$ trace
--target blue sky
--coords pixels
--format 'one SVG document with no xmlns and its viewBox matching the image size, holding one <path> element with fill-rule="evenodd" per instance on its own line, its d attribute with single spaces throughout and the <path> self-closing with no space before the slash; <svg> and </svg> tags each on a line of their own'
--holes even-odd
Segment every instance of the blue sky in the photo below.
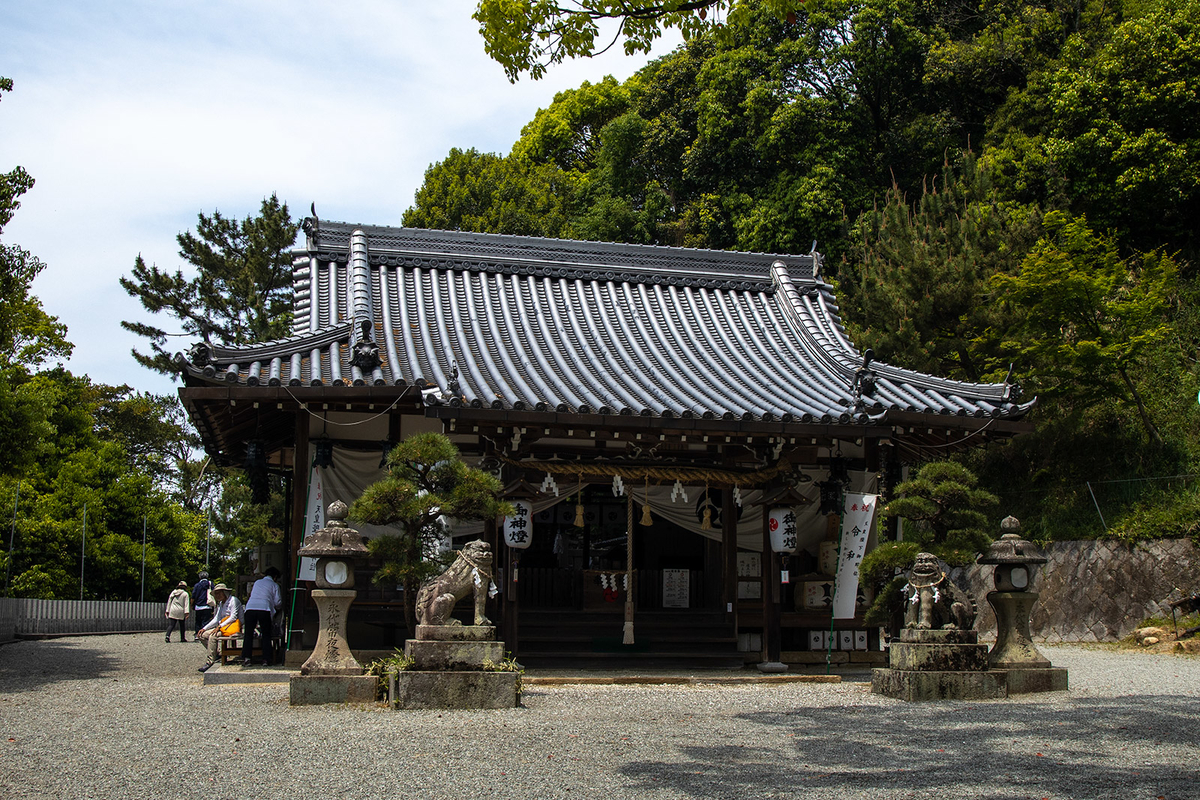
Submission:
<svg viewBox="0 0 1200 800">
<path fill-rule="evenodd" d="M 120 0 L 42 3 L 17 1 L 0 5 L 0 74 L 13 79 L 16 87 L 0 101 L 0 172 L 21 164 L 38 181 L 3 234 L 4 242 L 30 250 L 49 265 L 34 286 L 45 307 L 67 324 L 76 349 L 69 367 L 98 381 L 162 393 L 173 391 L 173 383 L 136 365 L 128 351 L 141 342 L 121 329 L 119 321 L 148 318 L 117 284 L 139 254 L 163 268 L 181 267 L 174 236 L 193 226 L 200 210 L 241 217 L 256 210 L 262 198 L 275 191 L 298 217 L 314 202 L 322 218 L 398 225 L 428 166 L 454 146 L 506 153 L 536 109 L 548 105 L 556 92 L 611 74 L 623 80 L 648 60 L 614 52 L 552 68 L 545 79 L 511 84 L 484 52 L 469 0 L 371 0 L 331 2 Z M 661 56 L 677 42 L 671 39 L 654 53 Z"/>
</svg>

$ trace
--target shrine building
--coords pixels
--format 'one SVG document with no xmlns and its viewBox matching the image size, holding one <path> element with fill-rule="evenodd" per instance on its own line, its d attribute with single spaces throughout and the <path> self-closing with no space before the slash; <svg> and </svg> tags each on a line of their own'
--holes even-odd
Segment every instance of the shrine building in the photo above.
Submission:
<svg viewBox="0 0 1200 800">
<path fill-rule="evenodd" d="M 179 396 L 215 462 L 283 476 L 288 498 L 288 536 L 259 554 L 259 569 L 276 564 L 296 596 L 291 647 L 301 650 L 315 641 L 317 616 L 297 571 L 313 475 L 319 476 L 325 502 L 352 501 L 383 474 L 382 455 L 416 431 L 447 433 L 470 464 L 491 471 L 531 505 L 531 532 L 520 549 L 506 545 L 502 523 L 459 525 L 451 533 L 455 546 L 482 536 L 495 550 L 500 593 L 488 606 L 508 647 L 524 665 L 600 666 L 633 662 L 669 666 L 735 666 L 761 660 L 823 663 L 830 648 L 842 662 L 879 660 L 878 634 L 863 627 L 864 595 L 850 618 L 831 619 L 843 497 L 847 492 L 886 497 L 905 467 L 1029 430 L 1019 385 L 956 382 L 874 361 L 849 342 L 819 254 L 775 255 L 344 224 L 310 217 L 304 221 L 305 245 L 294 252 L 293 331 L 288 338 L 232 348 L 198 342 L 176 359 L 184 384 Z M 371 563 L 362 566 L 349 624 L 350 644 L 359 650 L 391 650 L 409 637 L 396 587 L 375 585 Z M 795 540 L 773 545 L 767 508 L 788 507 Z M 368 537 L 387 535 L 389 530 L 355 524 Z M 889 532 L 875 522 L 866 547 Z"/>
</svg>

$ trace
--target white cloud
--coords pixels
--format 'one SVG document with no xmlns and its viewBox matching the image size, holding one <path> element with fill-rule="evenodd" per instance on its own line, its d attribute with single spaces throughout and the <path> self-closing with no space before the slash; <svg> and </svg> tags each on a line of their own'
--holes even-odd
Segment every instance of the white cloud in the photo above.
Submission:
<svg viewBox="0 0 1200 800">
<path fill-rule="evenodd" d="M 171 391 L 171 383 L 136 366 L 128 352 L 140 342 L 120 329 L 119 320 L 145 318 L 144 311 L 117 286 L 138 253 L 163 267 L 179 267 L 174 237 L 194 224 L 196 213 L 215 209 L 238 217 L 254 212 L 263 196 L 275 192 L 300 214 L 313 202 L 325 218 L 397 225 L 429 165 L 457 146 L 505 153 L 537 108 L 546 106 L 557 92 L 611 73 L 622 80 L 647 61 L 614 53 L 553 68 L 544 81 L 511 83 L 485 54 L 468 0 L 436 3 L 396 0 L 189 3 L 155 0 L 116 3 L 81 0 L 56 4 L 12 3 L 0 8 L 0 74 L 15 79 L 15 90 L 0 103 L 0 171 L 20 163 L 38 180 L 3 237 L 30 250 L 49 265 L 34 287 L 47 310 L 63 319 L 77 348 L 70 367 L 105 383 L 125 383 L 157 392 Z"/>
</svg>

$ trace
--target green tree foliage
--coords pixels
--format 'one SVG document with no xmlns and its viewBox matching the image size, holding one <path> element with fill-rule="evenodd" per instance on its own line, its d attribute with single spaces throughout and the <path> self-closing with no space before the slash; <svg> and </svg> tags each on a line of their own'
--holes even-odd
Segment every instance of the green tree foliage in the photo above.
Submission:
<svg viewBox="0 0 1200 800">
<path fill-rule="evenodd" d="M 402 222 L 405 226 L 443 230 L 460 230 L 480 232 L 499 231 L 515 235 L 529 235 L 555 238 L 561 236 L 564 223 L 563 198 L 570 196 L 569 180 L 556 169 L 534 164 L 520 166 L 517 161 L 475 151 L 452 149 L 446 159 L 428 168 L 422 185 L 416 194 L 416 205 L 404 213 Z"/>
<path fill-rule="evenodd" d="M 363 492 L 350 509 L 351 518 L 378 525 L 395 525 L 401 530 L 400 536 L 379 536 L 370 542 L 371 554 L 382 557 L 384 563 L 375 576 L 376 583 L 403 584 L 405 611 L 411 629 L 415 619 L 414 601 L 417 589 L 424 580 L 438 573 L 444 565 L 429 556 L 435 552 L 443 534 L 442 518 L 465 521 L 493 519 L 513 511 L 511 505 L 498 499 L 502 486 L 494 476 L 466 465 L 455 447 L 445 435 L 434 433 L 413 435 L 397 445 L 388 455 L 388 474 Z"/>
<path fill-rule="evenodd" d="M 1115 240 L 1092 232 L 1085 219 L 1055 211 L 1047 214 L 1044 223 L 1046 234 L 1035 246 L 1016 275 L 996 274 L 991 282 L 1003 302 L 1019 310 L 1019 322 L 1011 329 L 1004 345 L 1036 370 L 1040 390 L 1087 404 L 1116 397 L 1135 405 L 1149 437 L 1161 443 L 1161 437 L 1133 376 L 1150 351 L 1168 340 L 1171 330 L 1165 314 L 1175 295 L 1178 270 L 1174 260 L 1157 250 L 1121 259 Z"/>
<path fill-rule="evenodd" d="M 0 242 L 0 362 L 6 366 L 19 365 L 37 366 L 54 358 L 64 359 L 70 355 L 73 346 L 66 340 L 66 327 L 43 309 L 40 302 L 31 292 L 32 282 L 46 265 L 29 252 L 15 245 Z M 33 187 L 35 180 L 22 168 L 18 166 L 6 173 L 0 173 L 0 236 L 20 205 L 19 198 Z M 11 79 L 0 77 L 0 97 L 14 87 Z"/>
<path fill-rule="evenodd" d="M 1139 4 L 1117 4 L 1125 19 L 1113 19 L 1098 9 L 1083 18 L 1078 31 L 1067 39 L 1056 61 L 1031 74 L 1027 85 L 1006 104 L 987 138 L 1006 167 L 1012 192 L 1048 203 L 1066 203 L 1076 215 L 1086 215 L 1100 230 L 1111 230 L 1130 247 L 1148 251 L 1165 245 L 1195 261 L 1198 248 L 1194 221 L 1200 210 L 1200 99 L 1195 78 L 1200 71 L 1200 5 L 1190 0 L 1158 0 Z"/>
<path fill-rule="evenodd" d="M 273 195 L 263 200 L 258 214 L 241 220 L 229 219 L 216 210 L 211 216 L 199 213 L 196 232 L 183 232 L 177 238 L 180 256 L 195 272 L 187 277 L 181 269 L 173 273 L 145 263 L 139 254 L 131 274 L 120 279 L 121 286 L 153 314 L 163 313 L 173 318 L 185 334 L 216 344 L 242 344 L 282 337 L 291 330 L 291 250 L 299 225 L 291 220 L 287 205 Z M 148 339 L 151 353 L 143 354 L 134 349 L 133 356 L 141 365 L 172 377 L 177 372 L 165 342 L 170 334 L 164 329 L 146 323 L 122 321 L 123 328 Z"/>
<path fill-rule="evenodd" d="M 860 215 L 853 232 L 855 244 L 839 273 L 840 302 L 855 322 L 856 340 L 874 349 L 879 359 L 938 375 L 977 382 L 994 373 L 996 354 L 986 338 L 988 331 L 1006 327 L 1008 321 L 991 299 L 988 281 L 994 276 L 1015 272 L 1041 232 L 1038 208 L 1002 200 L 994 185 L 991 170 L 968 151 L 957 171 L 947 162 L 940 176 L 933 176 L 914 205 L 896 186 L 888 194 L 885 206 Z"/>
<path fill-rule="evenodd" d="M 551 0 L 480 0 L 473 16 L 479 22 L 486 52 L 502 66 L 512 82 L 525 72 L 535 79 L 542 77 L 548 67 L 570 58 L 589 57 L 610 47 L 622 38 L 625 53 L 648 52 L 665 27 L 678 29 L 686 39 L 720 24 L 721 17 L 738 18 L 750 4 L 742 0 L 578 0 L 570 7 Z M 768 0 L 767 5 L 783 18 L 802 7 L 803 0 Z M 602 47 L 596 40 L 601 34 L 600 23 L 613 20 L 618 27 L 612 41 Z"/>
<path fill-rule="evenodd" d="M 141 597 L 141 578 L 143 519 L 146 531 L 146 597 L 153 600 L 177 581 L 195 575 L 200 519 L 184 510 L 129 453 L 120 439 L 137 448 L 147 444 L 134 435 L 115 436 L 113 426 L 96 423 L 99 412 L 124 390 L 95 385 L 60 368 L 34 375 L 25 385 L 35 387 L 43 413 L 36 435 L 37 457 L 0 477 L 0 495 L 14 548 L 13 562 L 4 564 L 12 595 L 79 599 L 82 547 L 85 598 L 134 599 Z M 84 541 L 84 505 L 88 507 L 86 541 Z M 15 531 L 11 525 L 16 507 Z"/>
<path fill-rule="evenodd" d="M 0 505 L 6 533 L 0 553 L 6 594 L 63 599 L 84 598 L 138 599 L 142 593 L 143 523 L 145 527 L 145 586 L 147 600 L 162 597 L 167 586 L 194 575 L 197 521 L 168 494 L 171 465 L 183 453 L 178 444 L 187 441 L 176 400 L 135 394 L 127 387 L 107 387 L 74 375 L 60 365 L 47 368 L 45 362 L 70 355 L 65 326 L 44 311 L 30 286 L 45 264 L 17 246 L 0 243 Z M 34 186 L 33 179 L 18 166 L 0 177 L 0 234 L 18 208 L 20 197 Z M 12 81 L 0 77 L 0 92 L 11 91 Z M 84 535 L 84 506 L 87 510 L 86 541 Z"/>
</svg>

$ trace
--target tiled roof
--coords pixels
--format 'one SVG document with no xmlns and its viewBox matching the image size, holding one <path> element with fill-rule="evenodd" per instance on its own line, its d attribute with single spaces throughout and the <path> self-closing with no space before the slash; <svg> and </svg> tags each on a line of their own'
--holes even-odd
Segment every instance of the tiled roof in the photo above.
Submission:
<svg viewBox="0 0 1200 800">
<path fill-rule="evenodd" d="M 1015 419 L 1027 410 L 1011 386 L 950 381 L 863 359 L 847 339 L 830 286 L 819 280 L 819 254 L 795 256 L 714 251 L 365 226 L 307 220 L 308 248 L 295 257 L 295 337 L 242 348 L 197 347 L 177 360 L 188 381 L 250 385 L 412 385 L 426 390 L 429 402 L 501 409 L 810 422 L 866 422 L 884 417 L 888 410 Z"/>
</svg>

